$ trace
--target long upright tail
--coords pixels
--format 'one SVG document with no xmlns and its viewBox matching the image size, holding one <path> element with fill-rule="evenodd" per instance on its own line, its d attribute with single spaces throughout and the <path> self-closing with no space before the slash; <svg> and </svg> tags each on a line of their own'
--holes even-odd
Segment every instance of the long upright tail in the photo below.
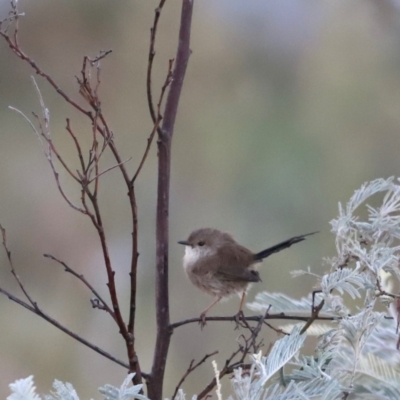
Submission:
<svg viewBox="0 0 400 400">
<path fill-rule="evenodd" d="M 254 255 L 255 261 L 259 261 L 271 255 L 289 247 L 294 244 L 302 241 L 305 240 L 305 237 L 312 235 L 319 232 L 316 232 L 318 231 L 306 234 L 299 236 L 293 237 L 287 240 L 275 245 L 260 252 Z"/>
</svg>

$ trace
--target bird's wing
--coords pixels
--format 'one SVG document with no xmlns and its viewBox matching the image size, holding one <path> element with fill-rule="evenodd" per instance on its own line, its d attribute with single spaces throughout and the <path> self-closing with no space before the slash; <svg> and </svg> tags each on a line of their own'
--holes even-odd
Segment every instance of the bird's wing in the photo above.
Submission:
<svg viewBox="0 0 400 400">
<path fill-rule="evenodd" d="M 236 243 L 229 244 L 225 243 L 225 245 L 218 250 L 219 258 L 215 257 L 214 274 L 222 281 L 245 282 L 256 282 L 261 281 L 258 272 L 249 268 L 254 262 L 254 256 L 251 251 L 242 246 L 241 246 Z M 223 265 L 219 262 L 220 258 L 224 260 Z"/>
<path fill-rule="evenodd" d="M 215 274 L 221 281 L 245 282 L 260 282 L 261 280 L 258 271 L 248 269 L 242 266 L 238 266 L 232 265 L 234 266 L 229 266 L 225 267 L 219 266 Z"/>
</svg>

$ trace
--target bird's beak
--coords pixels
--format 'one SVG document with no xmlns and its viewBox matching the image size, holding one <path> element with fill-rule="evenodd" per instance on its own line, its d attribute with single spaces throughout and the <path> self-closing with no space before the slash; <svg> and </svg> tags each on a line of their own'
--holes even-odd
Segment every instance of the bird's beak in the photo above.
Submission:
<svg viewBox="0 0 400 400">
<path fill-rule="evenodd" d="M 189 246 L 190 246 L 190 243 L 188 241 L 184 240 L 180 241 L 177 242 L 177 243 L 182 245 Z"/>
</svg>

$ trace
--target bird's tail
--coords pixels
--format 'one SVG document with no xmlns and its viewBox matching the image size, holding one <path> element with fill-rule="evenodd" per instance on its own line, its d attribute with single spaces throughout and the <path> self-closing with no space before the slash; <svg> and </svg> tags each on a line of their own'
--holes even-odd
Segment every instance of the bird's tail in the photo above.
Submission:
<svg viewBox="0 0 400 400">
<path fill-rule="evenodd" d="M 304 237 L 312 235 L 319 232 L 313 232 L 311 233 L 306 234 L 299 236 L 293 237 L 280 243 L 275 245 L 260 252 L 254 255 L 255 261 L 259 261 L 271 255 L 289 247 L 294 244 L 302 241 L 306 239 Z"/>
</svg>

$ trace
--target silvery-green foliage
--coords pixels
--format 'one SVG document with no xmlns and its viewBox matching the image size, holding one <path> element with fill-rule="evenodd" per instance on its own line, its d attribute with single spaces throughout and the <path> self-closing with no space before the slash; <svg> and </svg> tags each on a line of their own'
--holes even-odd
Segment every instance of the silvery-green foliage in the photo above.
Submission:
<svg viewBox="0 0 400 400">
<path fill-rule="evenodd" d="M 142 384 L 130 386 L 132 380 L 135 375 L 136 374 L 132 373 L 127 376 L 120 388 L 117 388 L 111 385 L 105 385 L 104 387 L 98 388 L 100 392 L 105 395 L 104 400 L 129 400 L 133 399 L 144 400 L 148 400 L 148 398 L 140 393 L 142 389 Z"/>
<path fill-rule="evenodd" d="M 398 296 L 391 292 L 390 279 L 400 281 L 400 185 L 398 179 L 390 178 L 376 180 L 365 184 L 355 192 L 346 205 L 339 204 L 339 217 L 331 222 L 338 255 L 325 261 L 329 270 L 322 277 L 308 270 L 295 272 L 294 276 L 309 275 L 316 279 L 316 287 L 320 292 L 315 295 L 315 307 L 324 302 L 319 316 L 333 316 L 334 320 L 329 325 L 324 321 L 324 329 L 318 338 L 313 355 L 303 355 L 299 352 L 284 364 L 286 368 L 280 371 L 279 381 L 266 375 L 264 364 L 255 358 L 249 375 L 243 377 L 239 369 L 234 376 L 233 391 L 239 400 L 296 399 L 333 399 L 337 398 L 358 399 L 400 399 L 400 353 L 396 348 L 399 336 L 396 331 L 397 317 L 393 303 Z M 257 294 L 255 301 L 248 305 L 250 309 L 263 313 L 285 313 L 289 315 L 311 315 L 312 296 L 298 300 L 279 293 L 263 293 Z M 272 351 L 265 360 L 272 364 L 280 362 L 279 354 Z M 389 307 L 386 313 L 380 312 L 382 305 Z M 352 300 L 358 300 L 357 307 Z"/>
<path fill-rule="evenodd" d="M 103 400 L 131 400 L 135 399 L 142 400 L 149 400 L 147 397 L 139 393 L 142 389 L 142 385 L 136 385 L 130 386 L 133 378 L 135 374 L 132 373 L 127 376 L 120 388 L 109 385 L 99 388 L 100 393 L 104 394 Z M 28 378 L 18 380 L 11 384 L 10 387 L 12 394 L 6 398 L 8 400 L 41 400 L 43 399 L 36 394 L 36 389 L 33 382 L 33 376 L 29 376 Z M 44 395 L 43 400 L 79 400 L 79 397 L 71 384 L 55 380 L 53 384 L 53 390 L 50 395 Z M 183 397 L 180 398 L 184 400 L 184 396 L 182 392 Z"/>
<path fill-rule="evenodd" d="M 79 398 L 72 384 L 68 383 L 69 382 L 64 383 L 58 380 L 54 380 L 53 385 L 54 391 L 51 392 L 51 395 L 45 395 L 44 398 L 46 400 L 79 400 Z"/>
<path fill-rule="evenodd" d="M 234 378 L 232 382 L 236 395 L 239 400 L 252 399 L 256 400 L 265 398 L 265 384 L 296 354 L 303 345 L 306 335 L 299 335 L 301 327 L 297 325 L 293 329 L 290 335 L 279 340 L 274 344 L 268 357 L 264 357 L 261 352 L 252 356 L 252 366 L 249 374 L 243 374 L 241 369 L 236 370 Z"/>
<path fill-rule="evenodd" d="M 36 393 L 36 389 L 33 380 L 33 376 L 30 376 L 24 379 L 19 379 L 9 385 L 12 392 L 7 398 L 7 400 L 40 400 L 40 397 Z"/>
<path fill-rule="evenodd" d="M 289 381 L 286 385 L 272 381 L 270 385 L 265 385 L 265 380 L 262 369 L 255 358 L 249 374 L 244 374 L 241 368 L 237 369 L 232 380 L 232 384 L 236 399 L 241 400 L 257 400 L 270 399 L 276 400 L 319 399 L 333 400 L 339 398 L 343 395 L 342 389 L 339 383 L 333 379 L 322 377 L 297 382 L 293 379 Z"/>
<path fill-rule="evenodd" d="M 302 346 L 306 337 L 305 334 L 300 335 L 301 325 L 296 325 L 293 329 L 290 335 L 286 336 L 280 340 L 276 341 L 269 354 L 268 357 L 262 357 L 260 352 L 257 356 L 253 356 L 254 361 L 258 364 L 261 376 L 260 383 L 262 386 L 277 372 L 294 357 Z"/>
<path fill-rule="evenodd" d="M 241 368 L 237 369 L 232 380 L 232 384 L 235 396 L 239 400 L 262 400 L 266 399 L 283 400 L 308 399 L 336 399 L 343 395 L 342 388 L 339 382 L 326 374 L 313 372 L 313 378 L 309 379 L 291 379 L 284 382 L 278 382 L 273 378 L 277 372 L 293 358 L 301 348 L 305 339 L 305 334 L 300 334 L 301 326 L 297 325 L 293 329 L 290 335 L 276 341 L 267 358 L 260 353 L 252 357 L 252 366 L 249 372 L 243 373 Z"/>
<path fill-rule="evenodd" d="M 252 310 L 264 314 L 268 309 L 270 313 L 286 313 L 293 315 L 309 313 L 312 305 L 312 298 L 311 294 L 307 297 L 303 297 L 300 299 L 294 299 L 282 293 L 275 293 L 261 292 L 256 295 L 254 302 L 247 304 L 247 307 Z M 316 296 L 317 300 L 321 297 L 318 293 Z M 325 315 L 325 309 L 323 313 Z"/>
</svg>

